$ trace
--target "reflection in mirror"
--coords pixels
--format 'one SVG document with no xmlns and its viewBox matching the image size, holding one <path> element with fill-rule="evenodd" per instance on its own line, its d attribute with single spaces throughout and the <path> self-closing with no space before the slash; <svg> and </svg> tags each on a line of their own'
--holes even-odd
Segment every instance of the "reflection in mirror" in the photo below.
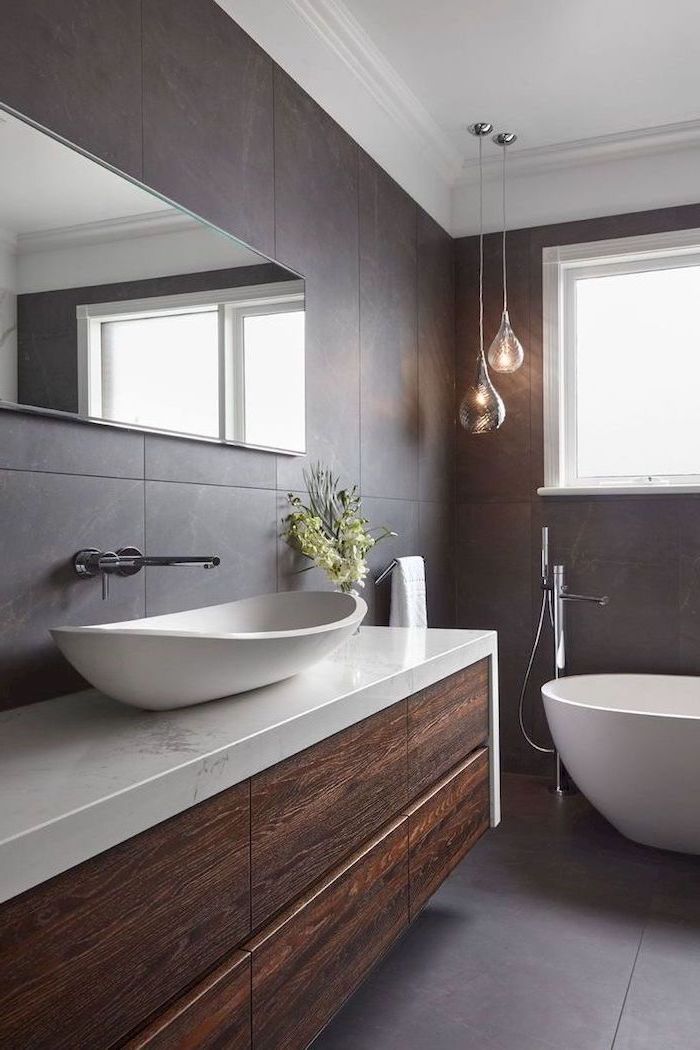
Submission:
<svg viewBox="0 0 700 1050">
<path fill-rule="evenodd" d="M 0 111 L 0 403 L 73 414 L 91 420 L 298 453 L 305 450 L 304 282 L 297 274 L 263 257 L 230 236 L 197 219 L 10 114 Z"/>
</svg>

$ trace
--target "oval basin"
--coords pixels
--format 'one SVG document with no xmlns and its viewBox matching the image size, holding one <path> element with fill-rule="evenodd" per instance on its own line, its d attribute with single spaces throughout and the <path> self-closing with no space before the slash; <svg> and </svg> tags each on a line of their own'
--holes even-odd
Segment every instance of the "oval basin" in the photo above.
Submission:
<svg viewBox="0 0 700 1050">
<path fill-rule="evenodd" d="M 353 634 L 366 615 L 367 605 L 359 596 L 337 592 L 289 592 L 266 595 L 213 606 L 117 623 L 52 629 L 51 635 L 63 654 L 88 682 L 106 694 L 138 708 L 161 710 L 193 705 L 267 685 L 295 675 L 323 659 Z"/>
</svg>

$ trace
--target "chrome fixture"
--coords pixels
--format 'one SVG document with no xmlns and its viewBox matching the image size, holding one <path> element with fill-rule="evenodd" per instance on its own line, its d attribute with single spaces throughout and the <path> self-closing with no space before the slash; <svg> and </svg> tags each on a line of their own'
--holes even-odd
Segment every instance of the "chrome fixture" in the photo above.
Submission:
<svg viewBox="0 0 700 1050">
<path fill-rule="evenodd" d="M 83 549 L 76 553 L 72 560 L 74 570 L 79 577 L 86 578 L 102 577 L 102 597 L 104 601 L 109 596 L 109 580 L 112 575 L 124 577 L 135 575 L 145 567 L 164 566 L 200 566 L 207 569 L 218 567 L 221 559 L 216 555 L 196 556 L 146 556 L 137 547 L 127 546 L 114 551 L 102 552 L 94 548 Z"/>
<path fill-rule="evenodd" d="M 502 425 L 506 414 L 504 403 L 490 380 L 484 349 L 483 310 L 483 176 L 482 138 L 493 131 L 493 126 L 487 122 L 479 122 L 469 127 L 470 133 L 477 137 L 479 144 L 479 211 L 480 221 L 479 244 L 479 348 L 475 378 L 463 395 L 459 409 L 459 420 L 462 427 L 472 434 L 482 434 L 495 431 Z"/>
<path fill-rule="evenodd" d="M 545 617 L 547 610 L 553 633 L 553 648 L 554 678 L 560 678 L 566 674 L 566 624 L 565 607 L 567 602 L 581 602 L 594 604 L 600 607 L 608 606 L 609 596 L 590 596 L 570 592 L 565 582 L 565 569 L 563 564 L 550 565 L 549 552 L 549 529 L 546 525 L 542 530 L 541 555 L 541 580 L 542 598 L 535 636 L 520 694 L 518 712 L 520 729 L 528 744 L 538 752 L 555 755 L 555 782 L 551 791 L 560 796 L 574 793 L 573 786 L 557 751 L 553 748 L 537 744 L 530 736 L 524 724 L 524 704 L 527 687 L 542 633 Z"/>
<path fill-rule="evenodd" d="M 378 575 L 375 580 L 375 585 L 381 584 L 384 580 L 390 576 L 398 564 L 397 558 L 392 560 Z"/>
<path fill-rule="evenodd" d="M 488 363 L 496 373 L 512 373 L 521 367 L 524 359 L 524 350 L 512 328 L 509 317 L 507 295 L 506 229 L 506 157 L 507 147 L 516 141 L 517 136 L 510 132 L 502 132 L 493 136 L 493 142 L 502 147 L 502 269 L 503 307 L 500 327 L 488 350 Z"/>
</svg>

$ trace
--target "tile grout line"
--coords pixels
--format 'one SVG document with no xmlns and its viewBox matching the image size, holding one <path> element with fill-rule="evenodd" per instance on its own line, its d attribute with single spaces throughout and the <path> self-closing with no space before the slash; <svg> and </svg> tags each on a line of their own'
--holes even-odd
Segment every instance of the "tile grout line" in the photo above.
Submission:
<svg viewBox="0 0 700 1050">
<path fill-rule="evenodd" d="M 651 909 L 650 905 L 650 910 L 643 924 L 638 944 L 627 985 L 621 1006 L 612 1041 L 610 1045 L 610 1050 L 615 1050 L 615 1046 L 618 1036 L 621 1024 L 635 971 L 644 938 L 648 927 Z"/>
</svg>

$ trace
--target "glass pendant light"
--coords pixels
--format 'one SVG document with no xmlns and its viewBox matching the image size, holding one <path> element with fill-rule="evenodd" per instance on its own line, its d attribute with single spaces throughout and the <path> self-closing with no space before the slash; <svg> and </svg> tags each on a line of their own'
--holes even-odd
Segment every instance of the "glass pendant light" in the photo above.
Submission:
<svg viewBox="0 0 700 1050">
<path fill-rule="evenodd" d="M 523 364 L 524 352 L 522 345 L 512 329 L 509 318 L 507 300 L 506 232 L 506 147 L 516 141 L 517 136 L 513 133 L 503 132 L 494 136 L 493 141 L 502 147 L 503 153 L 502 180 L 502 216 L 503 220 L 502 249 L 503 310 L 500 328 L 488 350 L 488 362 L 496 373 L 513 373 Z"/>
<path fill-rule="evenodd" d="M 493 432 L 501 426 L 505 418 L 505 407 L 501 398 L 491 383 L 484 351 L 483 320 L 483 185 L 482 138 L 493 130 L 492 125 L 484 121 L 471 126 L 468 130 L 479 139 L 479 180 L 480 202 L 479 263 L 479 351 L 474 379 L 465 392 L 459 406 L 459 420 L 462 427 L 474 435 Z"/>
</svg>

